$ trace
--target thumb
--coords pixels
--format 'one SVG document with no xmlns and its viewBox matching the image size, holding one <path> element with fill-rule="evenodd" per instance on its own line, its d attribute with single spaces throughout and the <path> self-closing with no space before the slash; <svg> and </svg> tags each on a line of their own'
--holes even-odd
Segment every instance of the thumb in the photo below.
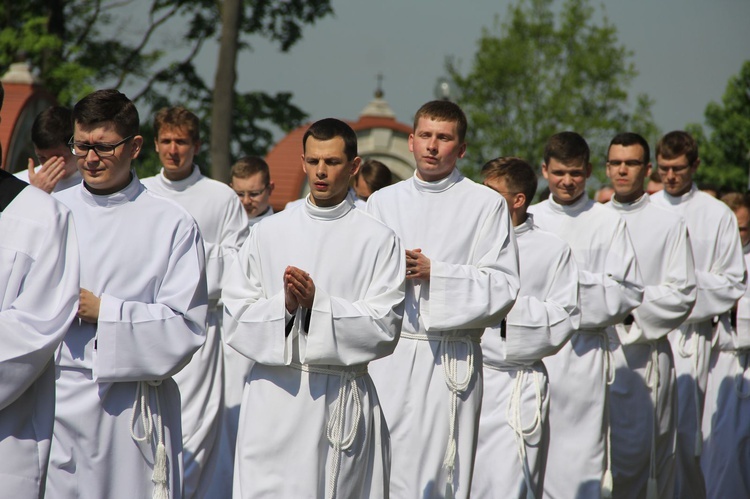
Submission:
<svg viewBox="0 0 750 499">
<path fill-rule="evenodd" d="M 32 158 L 28 158 L 28 164 L 27 168 L 29 172 L 29 178 L 31 178 L 36 175 L 35 168 L 35 162 Z"/>
</svg>

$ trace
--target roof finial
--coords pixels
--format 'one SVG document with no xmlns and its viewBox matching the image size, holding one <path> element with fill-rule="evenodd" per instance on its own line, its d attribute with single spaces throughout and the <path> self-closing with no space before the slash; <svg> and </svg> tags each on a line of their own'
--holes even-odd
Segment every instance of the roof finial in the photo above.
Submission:
<svg viewBox="0 0 750 499">
<path fill-rule="evenodd" d="M 377 76 L 377 80 L 378 82 L 376 90 L 374 94 L 375 98 L 379 99 L 383 98 L 384 94 L 382 87 L 383 76 L 382 73 L 378 73 Z"/>
</svg>

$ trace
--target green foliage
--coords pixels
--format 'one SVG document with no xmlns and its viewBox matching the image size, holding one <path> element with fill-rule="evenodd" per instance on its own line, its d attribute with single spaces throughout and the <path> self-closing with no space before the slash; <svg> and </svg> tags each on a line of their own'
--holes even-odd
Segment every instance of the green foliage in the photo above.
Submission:
<svg viewBox="0 0 750 499">
<path fill-rule="evenodd" d="M 745 192 L 748 188 L 748 173 L 750 166 L 750 59 L 743 64 L 739 73 L 730 79 L 726 87 L 721 104 L 710 102 L 704 112 L 705 122 L 711 132 L 707 133 L 701 125 L 695 124 L 689 125 L 685 128 L 698 140 L 701 164 L 696 174 L 696 182 L 712 184 L 724 189 Z"/>
<path fill-rule="evenodd" d="M 213 74 L 199 74 L 193 62 L 205 42 L 218 37 L 221 25 L 220 0 L 28 0 L 0 3 L 0 71 L 19 59 L 28 60 L 37 72 L 45 88 L 63 105 L 71 106 L 85 95 L 98 88 L 117 88 L 127 92 L 139 107 L 144 135 L 149 133 L 150 112 L 161 107 L 181 104 L 195 111 L 201 119 L 203 142 L 210 142 L 211 99 Z M 307 115 L 292 103 L 291 95 L 284 93 L 271 95 L 260 92 L 237 94 L 232 135 L 232 155 L 265 154 L 272 143 L 272 129 L 288 130 L 300 125 Z M 285 52 L 301 39 L 303 26 L 333 13 L 329 0 L 244 0 L 239 47 L 249 49 L 251 36 L 267 37 Z M 147 145 L 138 164 L 139 175 L 152 172 L 158 160 Z M 208 147 L 204 146 L 204 152 L 198 159 L 205 165 Z M 133 14 L 135 9 L 146 13 L 136 19 Z M 146 145 L 153 142 L 153 135 L 146 137 Z M 168 38 L 163 35 L 166 25 L 170 31 Z"/>
<path fill-rule="evenodd" d="M 605 17 L 597 24 L 594 10 L 586 0 L 566 0 L 559 14 L 554 13 L 552 0 L 520 0 L 510 7 L 503 23 L 496 18 L 494 30 L 484 29 L 477 43 L 477 50 L 468 73 L 463 75 L 456 60 L 449 59 L 446 65 L 448 73 L 458 91 L 457 102 L 464 108 L 470 123 L 467 139 L 469 146 L 463 169 L 466 174 L 474 177 L 483 163 L 498 156 L 520 156 L 535 165 L 541 165 L 544 145 L 549 136 L 562 130 L 573 130 L 582 134 L 591 145 L 594 170 L 600 179 L 604 179 L 603 162 L 609 140 L 617 133 L 628 130 L 640 133 L 650 140 L 658 135 L 650 110 L 652 102 L 645 94 L 635 97 L 634 112 L 628 112 L 629 100 L 627 87 L 637 73 L 630 59 L 632 54 L 618 42 L 616 29 Z"/>
</svg>

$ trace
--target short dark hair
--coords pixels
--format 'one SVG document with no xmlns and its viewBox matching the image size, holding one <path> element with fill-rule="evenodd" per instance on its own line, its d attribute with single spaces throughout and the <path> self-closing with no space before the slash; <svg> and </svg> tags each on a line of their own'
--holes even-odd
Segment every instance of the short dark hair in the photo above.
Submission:
<svg viewBox="0 0 750 499">
<path fill-rule="evenodd" d="M 354 178 L 362 178 L 365 183 L 369 188 L 371 192 L 374 192 L 393 183 L 393 178 L 392 173 L 388 167 L 382 162 L 372 159 L 368 159 L 362 163 L 358 172 Z"/>
<path fill-rule="evenodd" d="M 725 194 L 720 198 L 732 211 L 736 211 L 739 209 L 744 207 L 750 211 L 750 195 L 737 192 L 732 192 Z"/>
<path fill-rule="evenodd" d="M 257 156 L 245 156 L 236 161 L 231 168 L 230 178 L 234 178 L 245 179 L 258 173 L 262 174 L 263 181 L 266 186 L 268 186 L 270 182 L 270 174 L 269 167 L 265 160 Z"/>
<path fill-rule="evenodd" d="M 52 106 L 38 114 L 33 123 L 31 131 L 31 138 L 34 145 L 37 149 L 48 149 L 60 146 L 67 146 L 68 142 L 73 135 L 73 129 L 72 112 L 69 108 L 60 106 Z"/>
<path fill-rule="evenodd" d="M 687 132 L 678 130 L 670 132 L 663 136 L 658 142 L 656 146 L 656 157 L 660 156 L 667 160 L 675 159 L 685 154 L 690 166 L 694 166 L 699 157 L 697 141 Z"/>
<path fill-rule="evenodd" d="M 357 148 L 357 136 L 353 129 L 346 123 L 340 120 L 333 118 L 325 118 L 314 123 L 308 128 L 303 137 L 303 153 L 306 149 L 306 140 L 311 136 L 317 140 L 322 141 L 332 140 L 336 137 L 341 137 L 344 142 L 344 151 L 348 161 L 352 161 L 358 155 Z"/>
<path fill-rule="evenodd" d="M 566 165 L 570 166 L 582 164 L 586 167 L 589 163 L 590 157 L 590 150 L 588 145 L 584 138 L 578 133 L 571 131 L 565 131 L 553 135 L 549 138 L 545 146 L 544 153 L 544 161 L 548 166 L 551 159 L 555 159 Z"/>
<path fill-rule="evenodd" d="M 481 171 L 482 178 L 489 180 L 503 178 L 509 188 L 516 192 L 522 193 L 526 196 L 525 207 L 529 206 L 536 192 L 537 186 L 537 176 L 532 166 L 523 159 L 515 157 L 499 157 L 488 162 L 483 165 Z"/>
<path fill-rule="evenodd" d="M 644 166 L 648 164 L 650 160 L 650 148 L 648 143 L 640 134 L 629 132 L 625 132 L 616 135 L 611 141 L 608 150 L 608 154 L 609 156 L 609 150 L 614 145 L 618 145 L 626 147 L 636 145 L 640 145 L 643 150 L 643 157 L 642 159 Z M 608 155 L 607 159 L 609 159 Z"/>
<path fill-rule="evenodd" d="M 413 129 L 415 133 L 420 118 L 426 118 L 440 121 L 455 122 L 457 126 L 458 139 L 462 144 L 465 140 L 467 125 L 467 119 L 462 109 L 456 104 L 450 101 L 444 100 L 435 100 L 426 103 L 420 107 L 414 117 Z"/>
<path fill-rule="evenodd" d="M 123 137 L 133 136 L 139 134 L 139 117 L 137 109 L 131 100 L 122 93 L 114 89 L 106 89 L 93 92 L 81 99 L 73 108 L 73 122 L 85 126 L 92 126 L 103 123 L 112 123 L 116 132 Z"/>
<path fill-rule="evenodd" d="M 182 129 L 187 132 L 194 144 L 200 141 L 200 122 L 197 116 L 183 106 L 178 106 L 174 107 L 166 107 L 159 110 L 154 117 L 154 136 L 158 139 L 161 128 L 173 128 Z"/>
</svg>

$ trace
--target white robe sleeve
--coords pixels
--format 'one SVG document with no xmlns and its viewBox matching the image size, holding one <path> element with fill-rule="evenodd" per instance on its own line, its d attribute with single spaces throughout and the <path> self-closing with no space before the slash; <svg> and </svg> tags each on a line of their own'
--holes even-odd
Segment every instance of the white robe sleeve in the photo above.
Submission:
<svg viewBox="0 0 750 499">
<path fill-rule="evenodd" d="M 225 308 L 225 328 L 229 345 L 242 354 L 258 362 L 269 365 L 288 365 L 292 359 L 293 341 L 299 341 L 300 361 L 307 364 L 347 365 L 364 363 L 391 353 L 395 347 L 403 314 L 405 263 L 405 253 L 395 235 L 389 257 L 379 259 L 373 278 L 363 299 L 353 302 L 330 295 L 317 284 L 308 330 L 305 331 L 306 310 L 298 309 L 290 334 L 286 336 L 286 325 L 291 319 L 286 310 L 283 289 L 270 296 L 265 295 L 259 269 L 257 232 L 254 227 L 234 263 L 222 295 Z"/>
<path fill-rule="evenodd" d="M 431 260 L 430 282 L 422 286 L 422 296 L 420 300 L 420 315 L 426 330 L 431 331 L 486 328 L 500 323 L 514 304 L 520 286 L 519 277 L 518 249 L 508 213 L 503 202 L 485 220 L 473 247 L 465 249 L 475 255 L 473 264 L 455 264 Z"/>
<path fill-rule="evenodd" d="M 709 270 L 696 269 L 697 297 L 695 305 L 686 322 L 690 323 L 701 322 L 726 312 L 732 308 L 737 300 L 743 295 L 746 285 L 746 272 L 736 219 L 730 211 L 727 216 L 723 217 L 719 222 L 718 236 L 715 242 L 716 246 L 714 253 L 716 257 Z"/>
<path fill-rule="evenodd" d="M 16 217 L 8 213 L 15 203 L 22 202 L 23 190 L 0 219 L 0 311 L 0 410 L 12 404 L 38 377 L 52 360 L 54 352 L 62 340 L 78 309 L 79 281 L 79 265 L 78 248 L 72 217 L 67 209 L 60 207 L 54 214 L 37 226 L 25 217 Z M 27 207 L 32 216 L 53 214 L 36 209 L 33 205 Z"/>
<path fill-rule="evenodd" d="M 343 298 L 331 296 L 324 290 L 316 287 L 309 327 L 307 334 L 299 334 L 301 361 L 306 364 L 350 365 L 365 363 L 392 353 L 398 339 L 403 317 L 405 282 L 405 252 L 398 239 L 394 234 L 389 254 L 382 252 L 379 256 L 364 298 L 353 302 Z M 304 323 L 298 320 L 297 325 Z"/>
<path fill-rule="evenodd" d="M 661 259 L 666 262 L 664 275 L 661 283 L 645 286 L 643 303 L 633 311 L 635 322 L 625 338 L 620 338 L 623 344 L 647 342 L 659 339 L 682 324 L 688 316 L 696 300 L 696 287 L 695 266 L 691 247 L 684 222 L 680 222 L 678 230 L 673 231 L 669 247 L 666 254 L 661 255 Z"/>
<path fill-rule="evenodd" d="M 613 237 L 609 245 L 604 265 L 604 272 L 599 273 L 583 270 L 579 271 L 579 286 L 581 309 L 581 321 L 580 328 L 585 329 L 597 329 L 622 322 L 625 317 L 636 307 L 640 304 L 643 296 L 643 288 L 637 265 L 636 257 L 623 220 L 619 220 Z"/>
<path fill-rule="evenodd" d="M 167 271 L 159 283 L 152 303 L 125 300 L 102 293 L 97 329 L 93 369 L 94 378 L 100 382 L 139 381 L 170 378 L 190 361 L 193 353 L 204 343 L 207 308 L 205 261 L 202 239 L 196 225 L 192 227 L 172 248 Z"/>
<path fill-rule="evenodd" d="M 224 326 L 228 345 L 246 357 L 267 365 L 289 365 L 292 357 L 292 336 L 284 334 L 290 317 L 286 309 L 283 285 L 279 292 L 266 297 L 260 271 L 257 225 L 250 229 L 250 234 L 240 251 L 233 259 L 222 293 L 222 301 L 224 305 Z"/>
<path fill-rule="evenodd" d="M 559 258 L 546 296 L 542 299 L 531 295 L 519 296 L 507 317 L 506 338 L 506 359 L 516 361 L 535 361 L 554 353 L 567 341 L 572 333 L 579 328 L 580 318 L 578 281 L 578 268 L 569 248 Z"/>
<path fill-rule="evenodd" d="M 240 202 L 235 197 L 231 206 L 227 207 L 217 243 L 204 240 L 208 294 L 210 299 L 219 299 L 225 278 L 225 272 L 232 260 L 232 256 L 238 252 L 248 235 L 248 223 L 246 214 Z"/>
</svg>

